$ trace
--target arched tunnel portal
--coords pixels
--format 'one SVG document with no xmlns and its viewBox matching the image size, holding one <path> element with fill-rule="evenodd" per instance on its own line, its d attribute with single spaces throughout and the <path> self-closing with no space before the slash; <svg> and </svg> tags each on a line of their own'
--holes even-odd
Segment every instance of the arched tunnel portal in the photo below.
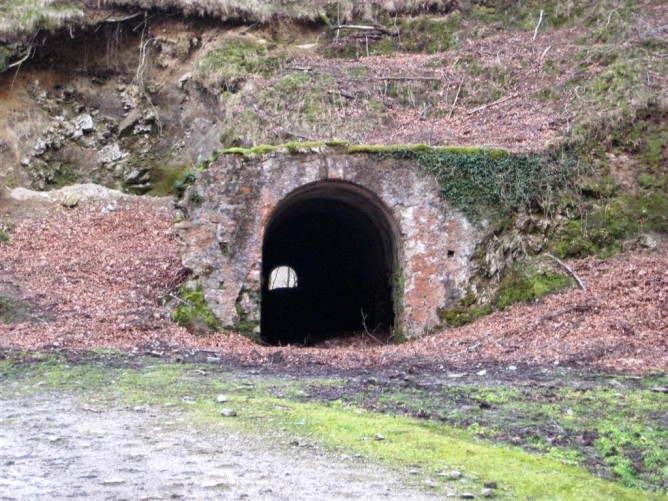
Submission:
<svg viewBox="0 0 668 501">
<path fill-rule="evenodd" d="M 353 183 L 325 180 L 304 186 L 293 191 L 278 204 L 271 215 L 265 230 L 262 251 L 261 336 L 269 344 L 309 344 L 346 333 L 379 327 L 392 328 L 400 305 L 396 304 L 393 279 L 398 265 L 397 251 L 399 239 L 398 228 L 389 210 L 374 193 Z"/>
</svg>

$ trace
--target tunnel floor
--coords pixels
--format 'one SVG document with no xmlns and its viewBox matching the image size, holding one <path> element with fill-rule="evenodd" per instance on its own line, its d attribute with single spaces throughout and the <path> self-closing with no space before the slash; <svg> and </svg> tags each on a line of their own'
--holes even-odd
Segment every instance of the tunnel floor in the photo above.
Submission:
<svg viewBox="0 0 668 501">
<path fill-rule="evenodd" d="M 275 210 L 266 229 L 263 248 L 263 275 L 261 332 L 264 341 L 274 345 L 297 344 L 309 345 L 348 333 L 379 328 L 390 329 L 394 322 L 393 285 L 393 271 L 395 267 L 395 235 L 386 209 L 372 193 L 349 183 L 335 182 L 323 182 L 299 190 L 288 196 Z"/>
</svg>

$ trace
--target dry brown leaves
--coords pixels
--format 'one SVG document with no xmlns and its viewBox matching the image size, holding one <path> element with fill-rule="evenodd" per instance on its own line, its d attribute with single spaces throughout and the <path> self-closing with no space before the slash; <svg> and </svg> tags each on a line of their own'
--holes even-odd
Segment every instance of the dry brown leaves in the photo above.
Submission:
<svg viewBox="0 0 668 501">
<path fill-rule="evenodd" d="M 112 212 L 104 212 L 101 205 L 90 204 L 71 210 L 57 209 L 47 217 L 22 220 L 11 233 L 11 245 L 0 245 L 0 285 L 18 286 L 23 299 L 35 305 L 30 322 L 0 325 L 0 347 L 7 349 L 99 348 L 146 349 L 158 345 L 162 351 L 212 350 L 242 365 L 280 365 L 286 367 L 309 367 L 354 368 L 403 363 L 448 368 L 498 364 L 574 365 L 640 373 L 668 370 L 668 249 L 605 260 L 593 258 L 570 263 L 589 288 L 586 292 L 573 290 L 546 298 L 534 305 L 519 305 L 491 315 L 467 327 L 448 330 L 400 345 L 380 346 L 369 337 L 328 348 L 262 347 L 238 335 L 221 335 L 198 339 L 171 322 L 167 308 L 160 306 L 160 298 L 175 289 L 180 270 L 179 246 L 172 228 L 172 212 L 136 202 L 123 201 Z"/>
</svg>

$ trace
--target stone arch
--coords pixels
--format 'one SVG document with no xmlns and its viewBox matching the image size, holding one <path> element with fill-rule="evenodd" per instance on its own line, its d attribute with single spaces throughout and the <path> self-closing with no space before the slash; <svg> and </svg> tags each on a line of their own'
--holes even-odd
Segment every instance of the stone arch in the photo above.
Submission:
<svg viewBox="0 0 668 501">
<path fill-rule="evenodd" d="M 375 193 L 354 183 L 340 180 L 321 180 L 295 189 L 280 201 L 270 215 L 265 228 L 262 247 L 261 336 L 270 344 L 311 343 L 344 333 L 379 327 L 392 328 L 399 315 L 401 295 L 396 293 L 394 279 L 399 263 L 398 253 L 400 238 L 398 226 L 390 211 Z M 298 287 L 271 289 L 268 285 L 271 272 L 279 266 L 287 266 L 294 270 L 298 279 Z"/>
</svg>

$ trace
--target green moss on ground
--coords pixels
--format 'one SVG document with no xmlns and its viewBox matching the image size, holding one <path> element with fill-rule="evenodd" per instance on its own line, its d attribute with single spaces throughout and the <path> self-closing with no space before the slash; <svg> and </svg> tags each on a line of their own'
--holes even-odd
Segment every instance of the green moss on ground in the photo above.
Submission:
<svg viewBox="0 0 668 501">
<path fill-rule="evenodd" d="M 0 380 L 13 383 L 0 386 L 0 392 L 61 392 L 77 394 L 81 399 L 95 399 L 96 406 L 139 405 L 168 405 L 181 413 L 189 426 L 221 426 L 220 407 L 213 401 L 218 393 L 225 393 L 239 417 L 224 422 L 226 427 L 280 442 L 294 441 L 315 443 L 333 452 L 357 455 L 403 471 L 413 469 L 419 480 L 429 481 L 440 491 L 455 485 L 439 472 L 457 469 L 463 473 L 455 488 L 478 493 L 486 480 L 498 483 L 497 496 L 503 499 L 622 500 L 667 499 L 661 492 L 662 470 L 666 463 L 666 431 L 661 425 L 661 401 L 646 389 L 666 382 L 665 378 L 650 378 L 612 388 L 601 384 L 584 391 L 566 383 L 563 387 L 497 384 L 493 386 L 444 384 L 434 387 L 373 386 L 370 391 L 362 385 L 350 391 L 350 380 L 295 379 L 237 374 L 213 365 L 172 364 L 134 359 L 125 365 L 112 354 L 113 364 L 101 353 L 92 361 L 67 362 L 62 355 L 28 355 L 40 362 L 26 362 L 19 353 L 0 360 Z M 587 439 L 603 456 L 604 474 L 612 473 L 618 484 L 597 478 L 575 464 L 581 457 L 576 449 L 568 447 L 570 439 L 575 446 L 578 439 Z M 488 440 L 495 436 L 509 439 L 520 431 L 528 452 L 510 445 L 495 445 Z M 635 472 L 629 481 L 616 466 L 632 455 L 635 459 L 627 467 L 648 469 L 643 473 Z M 327 397 L 346 387 L 342 400 L 332 401 Z M 433 416 L 432 420 L 416 419 L 401 414 Z M 381 409 L 384 413 L 367 411 L 361 407 Z M 328 400 L 318 404 L 316 396 L 321 395 Z M 638 487 L 660 489 L 655 493 Z"/>
</svg>

